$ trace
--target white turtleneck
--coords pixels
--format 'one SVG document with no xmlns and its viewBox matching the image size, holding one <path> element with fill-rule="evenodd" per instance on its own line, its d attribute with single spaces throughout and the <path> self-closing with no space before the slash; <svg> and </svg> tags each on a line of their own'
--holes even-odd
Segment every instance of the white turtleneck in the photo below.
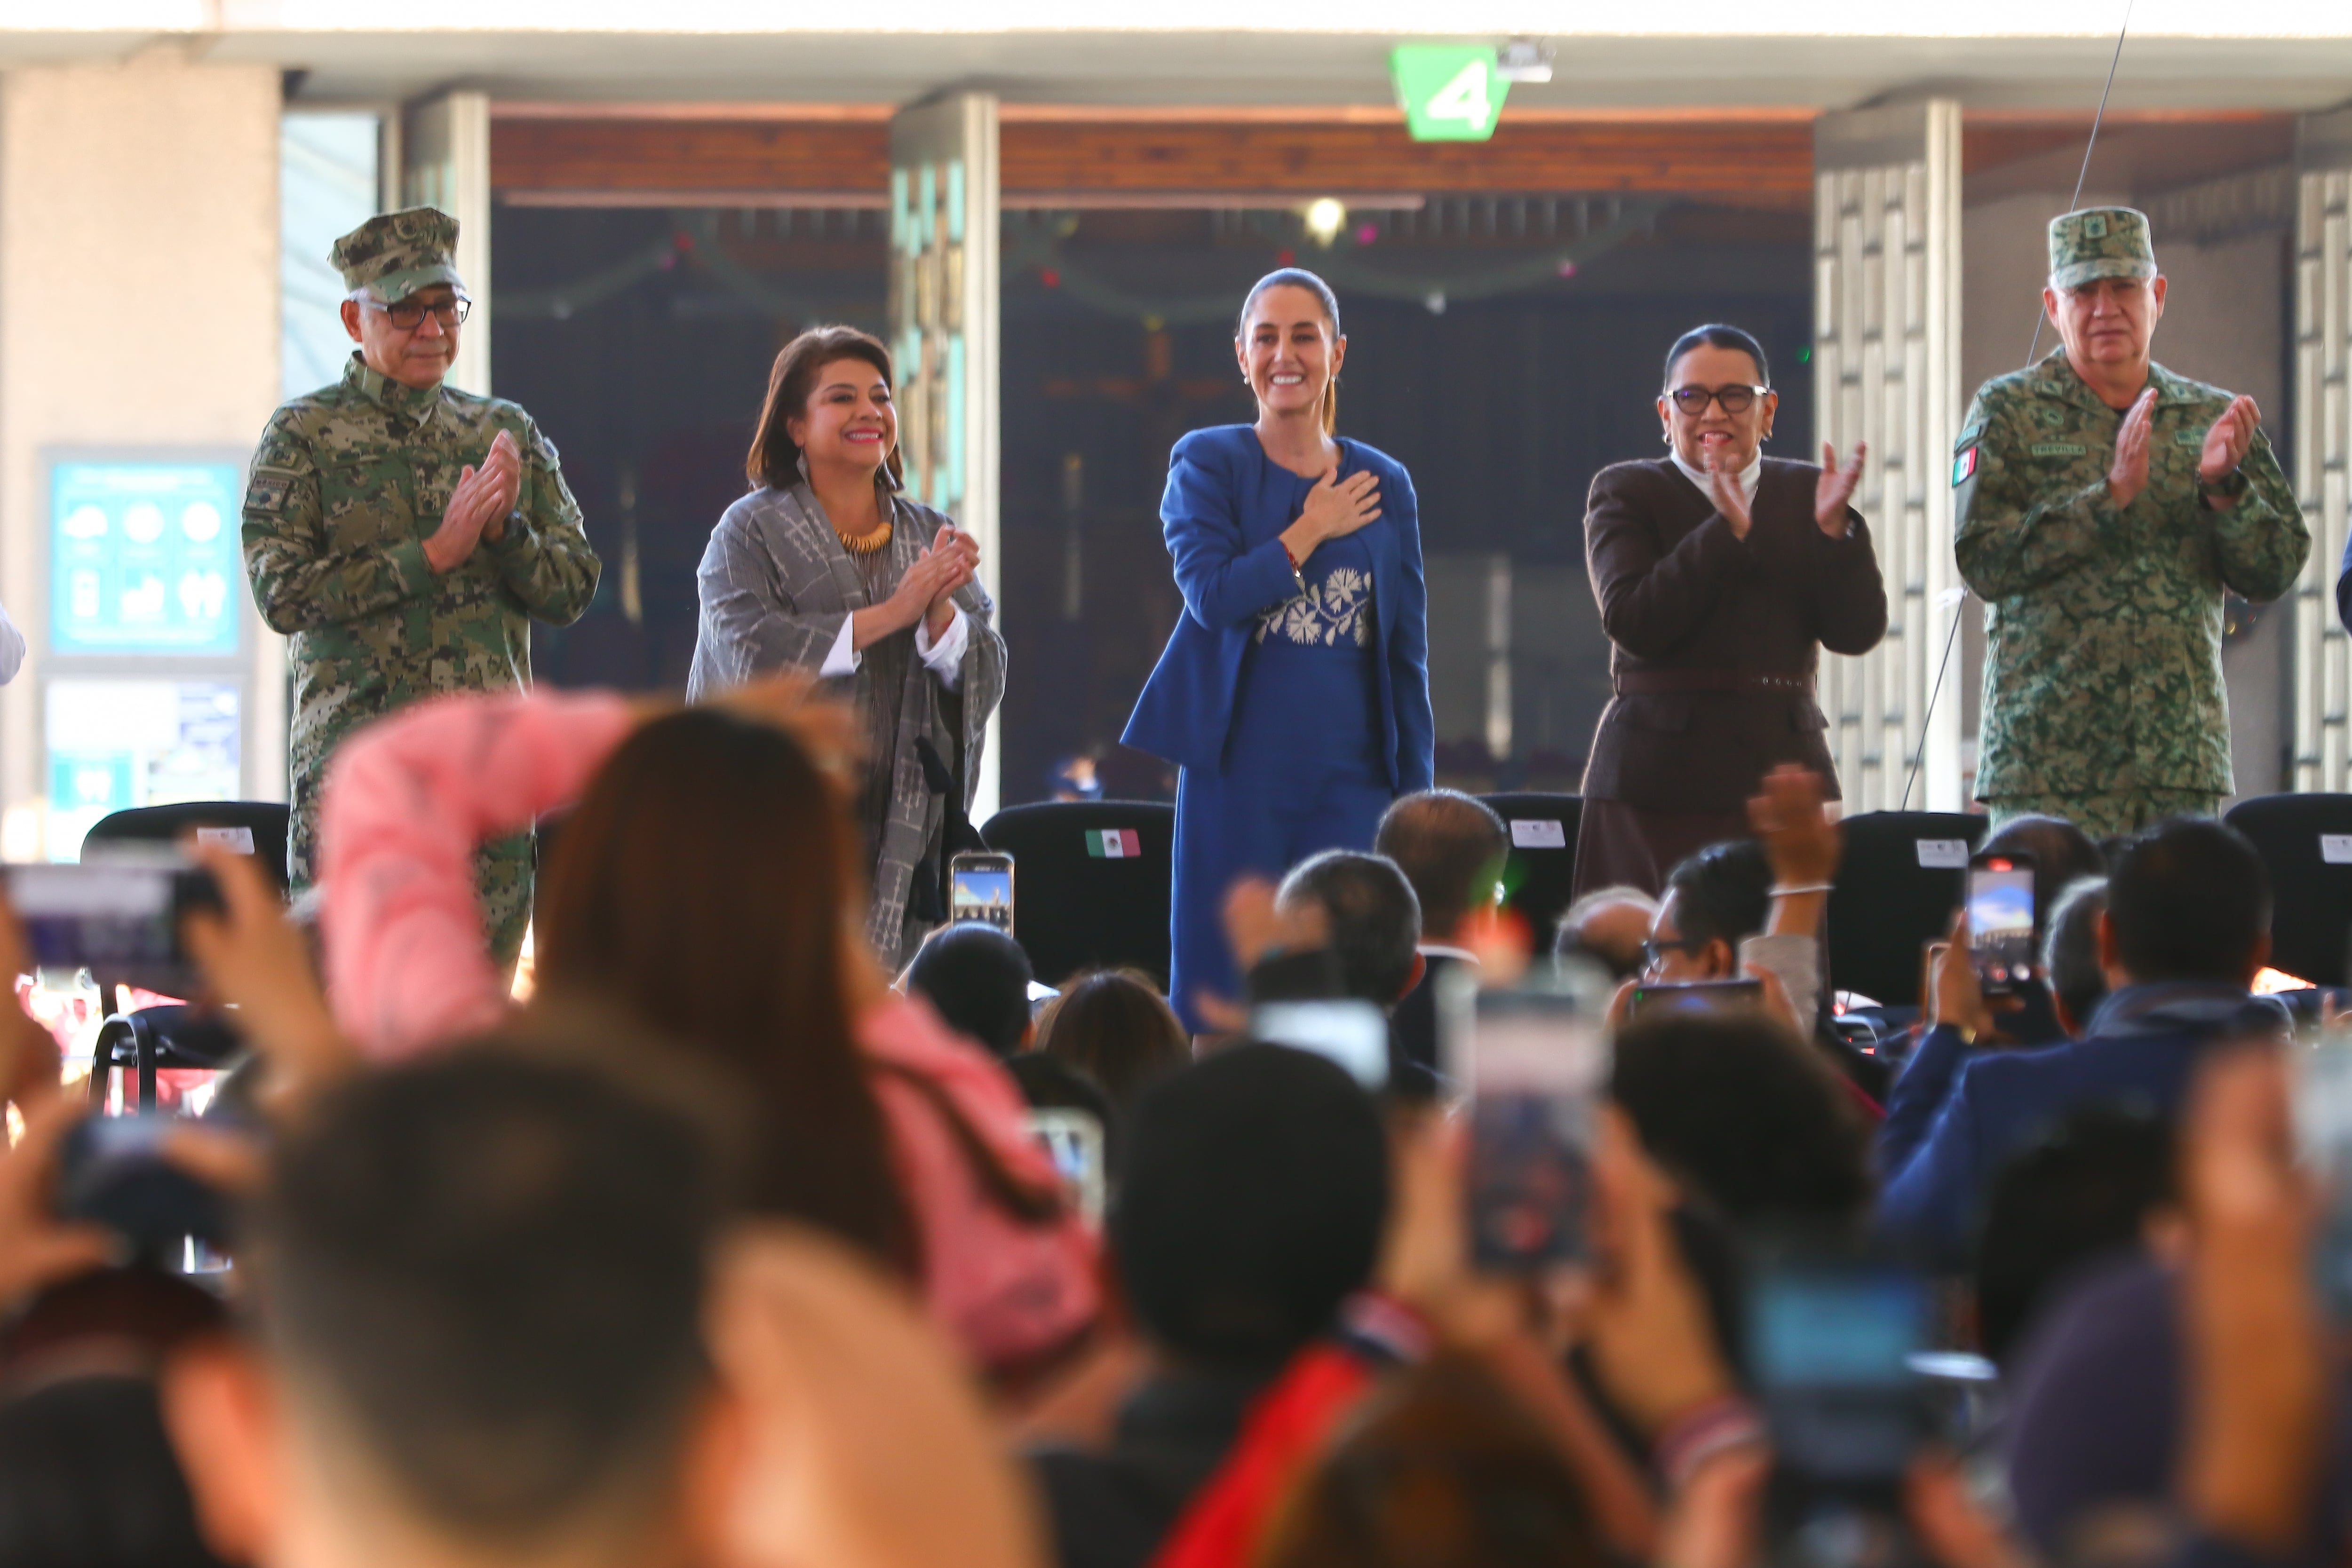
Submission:
<svg viewBox="0 0 2352 1568">
<path fill-rule="evenodd" d="M 1762 457 L 1760 451 L 1737 476 L 1743 499 L 1752 507 L 1760 480 Z M 1685 460 L 1678 447 L 1670 447 L 1670 455 L 1675 465 L 1704 495 L 1712 496 L 1710 475 L 1705 470 L 1695 466 Z"/>
</svg>

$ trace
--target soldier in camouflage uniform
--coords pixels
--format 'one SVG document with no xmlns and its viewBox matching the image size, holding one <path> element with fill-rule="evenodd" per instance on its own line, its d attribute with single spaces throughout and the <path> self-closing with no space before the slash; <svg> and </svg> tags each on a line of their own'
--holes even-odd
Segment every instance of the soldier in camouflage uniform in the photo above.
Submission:
<svg viewBox="0 0 2352 1568">
<path fill-rule="evenodd" d="M 2123 207 L 2067 213 L 2049 225 L 2052 274 L 2043 299 L 2063 342 L 2037 365 L 1986 382 L 1971 404 L 1955 450 L 1956 554 L 1962 579 L 1987 603 L 1987 652 L 1977 792 L 1999 820 L 2031 811 L 2061 814 L 2095 836 L 2129 832 L 2168 814 L 2210 814 L 2233 787 L 2221 650 L 2224 590 L 2260 602 L 2284 595 L 2296 581 L 2311 541 L 2294 497 L 2262 431 L 2254 401 L 2175 375 L 2147 357 L 2165 295 L 2144 214 Z"/>
<path fill-rule="evenodd" d="M 551 444 L 520 406 L 444 386 L 469 302 L 451 260 L 458 225 L 438 210 L 423 207 L 376 216 L 337 242 L 330 255 L 352 293 L 341 307 L 345 328 L 359 345 L 339 382 L 280 406 L 266 429 L 253 462 L 243 507 L 243 550 L 260 614 L 270 627 L 288 635 L 294 685 L 289 873 L 297 890 L 315 876 L 320 788 L 335 747 L 365 722 L 438 693 L 515 688 L 530 684 L 529 620 L 569 624 L 589 605 L 601 569 Z M 534 845 L 526 832 L 486 846 L 478 864 L 486 925 L 495 956 L 511 965 L 530 916 Z"/>
</svg>

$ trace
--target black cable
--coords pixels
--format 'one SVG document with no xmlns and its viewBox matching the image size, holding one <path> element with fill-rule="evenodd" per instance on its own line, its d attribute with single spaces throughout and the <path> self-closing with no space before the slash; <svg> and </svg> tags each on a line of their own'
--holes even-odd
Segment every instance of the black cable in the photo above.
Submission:
<svg viewBox="0 0 2352 1568">
<path fill-rule="evenodd" d="M 2074 189 L 2067 209 L 2070 213 L 2078 206 L 2128 29 L 2133 0 L 2126 0 L 2125 11 Z M 1907 810 L 1908 799 L 1921 767 L 1929 734 L 1929 727 L 1948 663 L 1962 622 L 1958 606 L 1922 718 L 1920 741 L 1908 771 L 1898 810 Z M 2045 312 L 2037 309 L 2025 365 L 2034 364 Z"/>
</svg>

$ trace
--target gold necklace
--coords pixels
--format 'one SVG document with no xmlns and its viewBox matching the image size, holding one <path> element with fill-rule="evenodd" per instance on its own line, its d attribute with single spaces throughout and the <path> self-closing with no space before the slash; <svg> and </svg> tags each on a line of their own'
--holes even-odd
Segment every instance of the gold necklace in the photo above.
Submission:
<svg viewBox="0 0 2352 1568">
<path fill-rule="evenodd" d="M 893 533 L 892 520 L 886 516 L 874 528 L 863 534 L 853 536 L 835 528 L 836 538 L 845 550 L 854 555 L 863 557 L 878 552 L 890 543 Z"/>
</svg>

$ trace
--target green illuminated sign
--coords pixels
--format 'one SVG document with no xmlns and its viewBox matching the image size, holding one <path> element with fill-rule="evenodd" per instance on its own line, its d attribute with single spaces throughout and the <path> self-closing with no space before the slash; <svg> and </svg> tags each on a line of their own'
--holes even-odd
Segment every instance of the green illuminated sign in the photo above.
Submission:
<svg viewBox="0 0 2352 1568">
<path fill-rule="evenodd" d="M 1406 114 L 1410 135 L 1413 141 L 1484 141 L 1491 138 L 1509 85 L 1498 73 L 1496 52 L 1491 47 L 1475 45 L 1399 45 L 1391 50 L 1391 69 L 1396 95 Z"/>
</svg>

